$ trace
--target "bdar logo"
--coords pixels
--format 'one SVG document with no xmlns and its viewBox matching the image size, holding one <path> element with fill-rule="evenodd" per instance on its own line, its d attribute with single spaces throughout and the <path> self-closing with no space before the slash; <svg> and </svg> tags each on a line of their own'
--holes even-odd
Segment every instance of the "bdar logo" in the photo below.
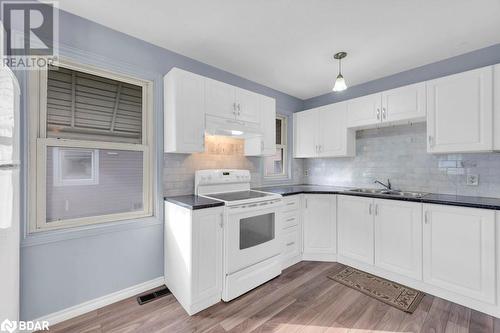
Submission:
<svg viewBox="0 0 500 333">
<path fill-rule="evenodd" d="M 12 333 L 16 330 L 17 326 L 17 323 L 14 321 L 10 321 L 9 319 L 5 319 L 0 325 L 0 331 L 5 331 L 11 333 Z"/>
</svg>

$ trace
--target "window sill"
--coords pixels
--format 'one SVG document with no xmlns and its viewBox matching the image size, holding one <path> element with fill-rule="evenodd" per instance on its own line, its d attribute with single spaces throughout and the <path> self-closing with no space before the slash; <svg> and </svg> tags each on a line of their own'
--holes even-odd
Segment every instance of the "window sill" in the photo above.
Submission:
<svg viewBox="0 0 500 333">
<path fill-rule="evenodd" d="M 26 247 L 42 245 L 51 243 L 96 236 L 108 233 L 112 233 L 154 226 L 162 225 L 162 222 L 158 216 L 151 216 L 153 217 L 148 217 L 130 220 L 116 221 L 108 223 L 97 224 L 61 229 L 43 231 L 39 231 L 27 234 L 21 241 L 21 247 Z"/>
</svg>

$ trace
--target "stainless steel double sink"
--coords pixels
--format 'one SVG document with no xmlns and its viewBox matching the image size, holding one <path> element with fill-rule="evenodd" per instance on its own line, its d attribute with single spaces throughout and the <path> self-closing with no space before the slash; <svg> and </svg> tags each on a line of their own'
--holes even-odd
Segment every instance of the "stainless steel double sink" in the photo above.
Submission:
<svg viewBox="0 0 500 333">
<path fill-rule="evenodd" d="M 404 197 L 421 198 L 428 194 L 426 193 L 421 192 L 401 191 L 397 190 L 381 189 L 358 188 L 357 188 L 355 189 L 348 190 L 348 192 L 362 193 L 369 194 L 383 195 L 394 196 Z"/>
</svg>

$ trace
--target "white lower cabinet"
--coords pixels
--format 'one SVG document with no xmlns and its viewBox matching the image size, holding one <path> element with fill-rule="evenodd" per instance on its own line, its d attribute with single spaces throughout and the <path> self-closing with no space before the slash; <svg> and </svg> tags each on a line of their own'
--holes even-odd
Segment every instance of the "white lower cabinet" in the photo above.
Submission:
<svg viewBox="0 0 500 333">
<path fill-rule="evenodd" d="M 451 292 L 480 301 L 494 304 L 496 300 L 496 264 L 497 266 L 495 240 L 495 211 L 438 205 L 424 204 L 423 250 L 423 264 L 424 282 Z"/>
<path fill-rule="evenodd" d="M 404 276 L 420 280 L 422 276 L 422 221 L 421 214 L 422 204 L 418 203 L 351 196 L 338 196 L 338 229 L 339 257 L 370 265 Z"/>
<path fill-rule="evenodd" d="M 303 228 L 304 232 L 303 257 L 306 260 L 326 260 L 324 261 L 334 260 L 337 252 L 336 235 L 336 196 L 328 194 L 306 194 L 304 197 Z"/>
<path fill-rule="evenodd" d="M 344 196 L 340 195 L 338 198 L 338 242 L 339 256 L 358 261 L 363 263 L 370 264 L 374 264 L 374 249 L 373 210 L 373 199 L 369 198 L 353 196 Z"/>
<path fill-rule="evenodd" d="M 283 264 L 282 268 L 285 268 L 300 261 L 301 249 L 301 234 L 299 226 L 294 226 L 283 230 L 281 239 L 282 239 L 283 250 L 282 251 L 282 260 Z"/>
<path fill-rule="evenodd" d="M 302 234 L 301 211 L 301 195 L 294 195 L 283 198 L 284 205 L 281 224 L 282 258 L 282 270 L 302 260 Z"/>
<path fill-rule="evenodd" d="M 392 200 L 387 200 L 375 199 L 374 202 L 374 233 L 375 255 L 375 266 L 379 267 L 392 272 L 419 280 L 422 279 L 422 204 L 418 203 Z"/>
<path fill-rule="evenodd" d="M 165 227 L 164 252 L 165 284 L 170 290 L 188 314 L 192 315 L 212 305 L 217 303 L 221 300 L 223 272 L 222 267 L 222 255 L 223 237 L 222 231 L 223 211 L 222 207 L 194 210 L 184 208 L 175 204 L 165 202 Z"/>
</svg>

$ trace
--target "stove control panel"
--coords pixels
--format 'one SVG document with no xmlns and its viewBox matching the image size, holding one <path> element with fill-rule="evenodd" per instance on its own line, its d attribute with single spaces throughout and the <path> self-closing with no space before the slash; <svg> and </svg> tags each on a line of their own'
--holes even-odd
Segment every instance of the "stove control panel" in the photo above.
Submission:
<svg viewBox="0 0 500 333">
<path fill-rule="evenodd" d="M 195 183 L 198 185 L 222 184 L 241 183 L 250 183 L 251 179 L 250 170 L 228 169 L 211 169 L 209 170 L 200 170 L 196 171 L 195 176 Z"/>
</svg>

